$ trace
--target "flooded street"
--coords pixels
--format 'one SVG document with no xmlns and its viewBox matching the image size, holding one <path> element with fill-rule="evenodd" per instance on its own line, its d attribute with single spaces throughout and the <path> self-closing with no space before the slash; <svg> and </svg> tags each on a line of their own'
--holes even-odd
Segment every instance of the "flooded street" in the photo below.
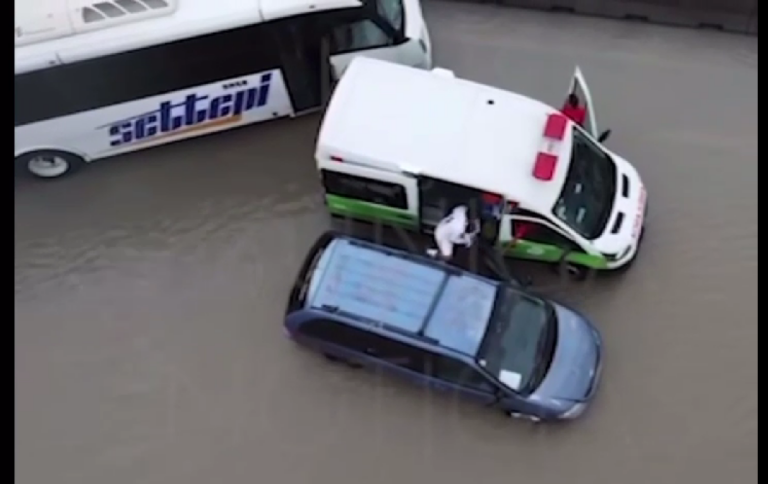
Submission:
<svg viewBox="0 0 768 484">
<path fill-rule="evenodd" d="M 409 483 L 647 484 L 747 484 L 757 481 L 757 39 L 450 3 L 426 5 L 438 65 L 454 69 L 458 75 L 509 88 L 558 105 L 566 93 L 574 64 L 579 64 L 590 83 L 600 126 L 614 130 L 608 145 L 637 166 L 649 190 L 648 232 L 636 266 L 624 277 L 560 291 L 601 326 L 606 344 L 604 383 L 590 412 L 569 426 L 537 426 L 506 420 L 493 412 L 427 393 L 398 382 L 338 367 L 295 347 L 282 334 L 281 318 L 291 281 L 313 239 L 327 226 L 312 157 L 317 117 L 263 124 L 98 163 L 73 178 L 52 183 L 18 184 L 15 193 L 15 326 L 16 484 L 371 484 Z"/>
</svg>

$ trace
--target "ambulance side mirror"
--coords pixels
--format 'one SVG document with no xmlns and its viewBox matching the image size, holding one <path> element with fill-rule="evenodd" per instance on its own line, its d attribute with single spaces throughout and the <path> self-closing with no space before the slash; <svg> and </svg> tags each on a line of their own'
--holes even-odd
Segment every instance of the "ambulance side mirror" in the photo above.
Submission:
<svg viewBox="0 0 768 484">
<path fill-rule="evenodd" d="M 608 129 L 604 131 L 597 137 L 598 142 L 603 143 L 609 138 L 611 134 L 611 131 L 612 130 Z"/>
</svg>

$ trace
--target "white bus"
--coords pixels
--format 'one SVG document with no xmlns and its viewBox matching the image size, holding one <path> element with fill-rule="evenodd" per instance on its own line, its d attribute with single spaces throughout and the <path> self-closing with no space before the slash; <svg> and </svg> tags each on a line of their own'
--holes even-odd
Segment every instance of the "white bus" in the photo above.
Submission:
<svg viewBox="0 0 768 484">
<path fill-rule="evenodd" d="M 93 160 L 280 117 L 294 116 L 323 108 L 331 87 L 353 57 L 363 55 L 421 68 L 431 68 L 431 47 L 419 0 L 15 0 L 15 171 L 43 178 L 55 178 L 74 171 Z"/>
</svg>

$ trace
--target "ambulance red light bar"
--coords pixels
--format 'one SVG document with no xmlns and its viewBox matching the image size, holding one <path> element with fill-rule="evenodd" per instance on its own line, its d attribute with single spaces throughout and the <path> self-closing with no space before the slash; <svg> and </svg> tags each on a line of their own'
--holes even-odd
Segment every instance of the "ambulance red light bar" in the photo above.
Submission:
<svg viewBox="0 0 768 484">
<path fill-rule="evenodd" d="M 331 157 L 330 155 L 330 160 L 336 162 L 342 162 L 344 161 L 343 158 L 333 155 Z"/>
<path fill-rule="evenodd" d="M 553 178 L 558 159 L 555 155 L 543 152 L 539 152 L 537 155 L 533 172 L 533 176 L 537 179 L 543 181 L 549 181 Z"/>
<path fill-rule="evenodd" d="M 568 118 L 560 113 L 553 113 L 548 116 L 545 126 L 544 133 L 544 137 L 552 140 L 556 140 L 560 141 L 563 140 L 568 123 Z"/>
<path fill-rule="evenodd" d="M 548 115 L 545 125 L 542 143 L 542 148 L 537 155 L 534 166 L 533 175 L 536 179 L 543 181 L 551 181 L 554 175 L 557 165 L 561 142 L 564 138 L 569 121 L 567 117 L 560 113 L 553 113 Z"/>
</svg>

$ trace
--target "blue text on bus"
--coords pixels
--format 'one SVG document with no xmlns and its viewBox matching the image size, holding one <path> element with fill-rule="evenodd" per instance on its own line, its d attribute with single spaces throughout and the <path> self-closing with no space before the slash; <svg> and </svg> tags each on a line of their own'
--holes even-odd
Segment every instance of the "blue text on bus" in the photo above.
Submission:
<svg viewBox="0 0 768 484">
<path fill-rule="evenodd" d="M 234 122 L 244 113 L 263 107 L 267 104 L 273 73 L 263 73 L 260 78 L 259 85 L 212 97 L 195 93 L 187 95 L 183 101 L 175 103 L 168 101 L 161 102 L 157 110 L 112 123 L 107 126 L 110 138 L 110 145 L 116 147 L 135 142 L 146 141 L 158 135 L 171 135 L 186 128 L 203 127 L 209 123 L 229 118 Z"/>
</svg>

